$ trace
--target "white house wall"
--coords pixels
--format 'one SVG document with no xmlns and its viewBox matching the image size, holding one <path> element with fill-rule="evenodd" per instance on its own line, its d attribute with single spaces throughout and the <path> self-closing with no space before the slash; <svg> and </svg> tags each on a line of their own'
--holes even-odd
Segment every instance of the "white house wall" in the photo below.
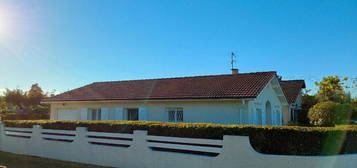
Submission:
<svg viewBox="0 0 357 168">
<path fill-rule="evenodd" d="M 168 114 L 165 108 L 179 107 L 183 107 L 183 116 L 184 122 L 216 123 L 225 124 L 249 124 L 248 113 L 248 104 L 244 103 L 240 100 L 231 100 L 227 101 L 221 100 L 217 101 L 178 101 L 156 102 L 141 102 L 137 103 L 119 102 L 106 103 L 102 102 L 65 103 L 51 103 L 51 119 L 57 120 L 59 115 L 58 112 L 64 109 L 72 109 L 72 112 L 77 114 L 72 116 L 77 116 L 72 120 L 83 120 L 87 119 L 86 112 L 88 108 L 102 108 L 102 120 L 121 120 L 126 119 L 124 109 L 129 108 L 139 108 L 139 120 L 158 121 L 168 122 Z"/>
<path fill-rule="evenodd" d="M 220 104 L 212 103 L 198 103 L 178 104 L 174 103 L 172 104 L 147 104 L 148 111 L 150 111 L 149 116 L 150 120 L 155 121 L 168 121 L 168 115 L 166 111 L 166 107 L 183 107 L 184 113 L 184 122 L 190 122 L 209 123 L 232 124 L 240 124 L 240 116 L 240 111 L 244 110 L 243 111 L 247 112 L 247 106 L 239 103 L 218 103 Z M 244 124 L 244 119 L 243 121 L 241 124 Z"/>
<path fill-rule="evenodd" d="M 272 114 L 272 120 L 273 124 L 271 125 L 282 125 L 282 107 L 284 106 L 277 96 L 276 92 L 274 91 L 272 81 L 278 79 L 274 78 L 273 78 L 269 84 L 264 88 L 257 98 L 252 101 L 249 103 L 250 119 L 250 124 L 257 124 L 257 119 L 258 117 L 256 112 L 258 108 L 262 110 L 262 125 L 266 125 L 266 108 L 265 110 L 266 103 L 268 100 L 271 104 Z M 280 121 L 276 121 L 275 115 L 279 115 Z"/>
</svg>

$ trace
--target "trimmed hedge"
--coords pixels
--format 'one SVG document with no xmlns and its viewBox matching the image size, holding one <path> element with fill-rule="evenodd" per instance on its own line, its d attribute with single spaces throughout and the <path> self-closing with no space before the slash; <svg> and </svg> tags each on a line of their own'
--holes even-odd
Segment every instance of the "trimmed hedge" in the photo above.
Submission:
<svg viewBox="0 0 357 168">
<path fill-rule="evenodd" d="M 108 132 L 127 133 L 131 133 L 135 130 L 147 130 L 149 135 L 170 136 L 197 138 L 222 139 L 224 135 L 236 135 L 249 136 L 251 144 L 256 151 L 261 153 L 272 154 L 297 155 L 331 155 L 338 154 L 357 153 L 357 126 L 348 125 L 333 127 L 308 127 L 286 126 L 265 126 L 243 125 L 225 125 L 215 124 L 193 123 L 170 123 L 162 122 L 140 121 L 66 121 L 44 120 L 8 120 L 4 122 L 7 127 L 22 127 L 29 128 L 35 125 L 41 125 L 43 128 L 48 129 L 75 130 L 76 127 L 87 127 L 89 131 Z"/>
</svg>

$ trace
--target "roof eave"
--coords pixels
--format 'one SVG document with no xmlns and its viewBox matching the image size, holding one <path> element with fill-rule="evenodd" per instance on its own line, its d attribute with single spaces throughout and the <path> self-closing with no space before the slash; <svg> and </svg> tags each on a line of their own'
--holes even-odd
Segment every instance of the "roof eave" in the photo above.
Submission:
<svg viewBox="0 0 357 168">
<path fill-rule="evenodd" d="M 239 100 L 239 101 L 243 100 L 247 100 L 247 101 L 255 99 L 257 97 L 247 97 L 245 98 L 194 98 L 182 99 L 184 98 L 176 99 L 112 99 L 104 100 L 106 99 L 98 100 L 59 100 L 41 101 L 42 104 L 63 103 L 76 103 L 95 102 L 151 102 L 170 101 L 232 101 Z"/>
</svg>

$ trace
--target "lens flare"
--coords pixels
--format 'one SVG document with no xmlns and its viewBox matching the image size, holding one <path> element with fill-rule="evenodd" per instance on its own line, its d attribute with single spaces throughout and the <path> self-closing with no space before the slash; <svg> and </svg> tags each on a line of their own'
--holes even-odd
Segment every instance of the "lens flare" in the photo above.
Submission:
<svg viewBox="0 0 357 168">
<path fill-rule="evenodd" d="M 6 28 L 7 30 L 6 25 L 6 21 L 5 16 L 4 18 L 1 14 L 0 16 L 0 36 L 4 36 L 2 35 L 6 34 Z"/>
<path fill-rule="evenodd" d="M 7 9 L 3 6 L 0 6 L 0 39 L 5 39 L 9 38 L 12 34 L 11 34 L 14 27 L 13 26 L 13 15 L 11 10 Z"/>
</svg>

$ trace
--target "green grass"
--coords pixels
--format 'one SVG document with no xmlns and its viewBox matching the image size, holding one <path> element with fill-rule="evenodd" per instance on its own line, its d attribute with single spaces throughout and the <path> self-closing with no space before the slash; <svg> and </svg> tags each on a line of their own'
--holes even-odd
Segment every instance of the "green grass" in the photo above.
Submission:
<svg viewBox="0 0 357 168">
<path fill-rule="evenodd" d="M 1 166 L 5 166 L 8 168 L 107 168 L 109 167 L 104 167 L 78 163 L 61 161 L 52 159 L 48 159 L 44 158 L 30 156 L 20 155 L 2 152 L 0 152 L 0 168 Z"/>
</svg>

